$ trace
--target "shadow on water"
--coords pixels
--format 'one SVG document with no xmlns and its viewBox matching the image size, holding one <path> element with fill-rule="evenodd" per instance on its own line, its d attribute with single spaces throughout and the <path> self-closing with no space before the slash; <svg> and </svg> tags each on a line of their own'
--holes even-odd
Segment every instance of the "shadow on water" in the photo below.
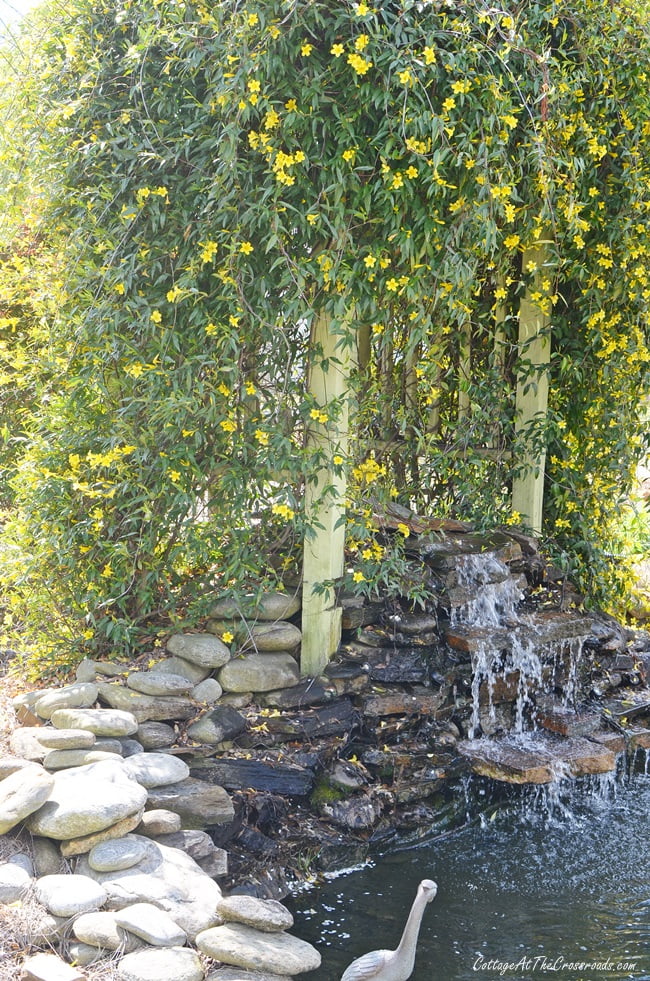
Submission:
<svg viewBox="0 0 650 981">
<path fill-rule="evenodd" d="M 650 776 L 641 774 L 622 782 L 596 779 L 518 793 L 498 807 L 486 808 L 478 819 L 457 832 L 381 857 L 374 864 L 335 877 L 292 898 L 296 934 L 316 945 L 324 957 L 321 969 L 303 977 L 337 981 L 352 959 L 370 950 L 396 947 L 420 878 L 435 878 L 439 888 L 437 897 L 424 915 L 412 981 L 467 981 L 479 978 L 559 978 L 563 981 L 650 980 Z"/>
</svg>

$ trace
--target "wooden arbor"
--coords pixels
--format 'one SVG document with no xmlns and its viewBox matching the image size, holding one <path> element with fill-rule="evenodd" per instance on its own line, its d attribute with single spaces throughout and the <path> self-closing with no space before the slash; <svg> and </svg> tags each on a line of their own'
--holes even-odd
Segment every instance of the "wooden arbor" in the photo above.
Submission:
<svg viewBox="0 0 650 981">
<path fill-rule="evenodd" d="M 330 318 L 321 311 L 313 323 L 311 344 L 317 353 L 311 365 L 307 388 L 327 421 L 314 420 L 308 435 L 307 449 L 319 462 L 315 479 L 305 488 L 305 512 L 310 531 L 305 538 L 303 557 L 303 594 L 301 672 L 313 677 L 321 673 L 340 644 L 342 610 L 338 605 L 333 585 L 344 573 L 346 476 L 343 468 L 333 463 L 336 453 L 345 459 L 349 454 L 350 374 L 355 360 L 348 339 L 332 331 Z M 520 303 L 518 314 L 518 371 L 515 398 L 515 431 L 525 449 L 513 465 L 512 508 L 535 533 L 540 533 L 542 524 L 545 453 L 543 438 L 528 438 L 536 430 L 541 431 L 547 414 L 549 389 L 548 368 L 550 357 L 550 318 L 537 301 L 543 293 L 542 281 L 547 278 L 550 264 L 549 242 L 539 241 L 525 251 L 522 258 L 523 269 L 528 273 L 528 285 Z M 471 370 L 470 353 L 467 347 L 465 373 Z"/>
</svg>

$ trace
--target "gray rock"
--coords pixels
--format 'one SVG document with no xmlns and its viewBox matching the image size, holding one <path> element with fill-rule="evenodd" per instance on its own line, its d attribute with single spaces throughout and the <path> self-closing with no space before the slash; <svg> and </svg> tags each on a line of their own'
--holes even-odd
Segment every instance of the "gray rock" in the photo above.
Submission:
<svg viewBox="0 0 650 981">
<path fill-rule="evenodd" d="M 120 778 L 115 778 L 115 771 L 111 769 L 111 760 L 102 763 L 70 769 L 56 774 L 47 801 L 34 813 L 27 818 L 27 826 L 32 833 L 60 840 L 80 838 L 108 828 L 120 821 L 142 810 L 147 798 L 147 791 L 124 775 Z"/>
<path fill-rule="evenodd" d="M 259 597 L 252 596 L 245 597 L 241 603 L 227 599 L 217 601 L 211 609 L 209 615 L 215 618 L 237 618 L 243 615 L 251 619 L 268 621 L 287 620 L 299 610 L 301 605 L 299 597 L 294 594 L 281 593 L 277 591 L 270 591 Z"/>
<path fill-rule="evenodd" d="M 236 968 L 226 967 L 210 973 L 206 978 L 206 981 L 291 981 L 287 975 L 279 975 L 274 973 L 253 971 L 248 971 L 242 968 Z"/>
<path fill-rule="evenodd" d="M 132 672 L 127 678 L 127 686 L 135 691 L 152 696 L 179 695 L 186 695 L 192 691 L 193 683 L 181 675 L 175 675 L 171 673 L 151 671 Z"/>
<path fill-rule="evenodd" d="M 120 739 L 121 747 L 121 753 L 124 758 L 128 758 L 134 755 L 144 752 L 144 747 L 141 742 L 135 739 L 125 738 Z"/>
<path fill-rule="evenodd" d="M 202 859 L 211 855 L 216 851 L 221 851 L 215 845 L 209 834 L 200 830 L 181 830 L 181 831 L 169 834 L 159 840 L 159 844 L 165 845 L 169 847 L 181 849 L 198 862 Z"/>
<path fill-rule="evenodd" d="M 36 875 L 39 877 L 63 872 L 63 860 L 58 846 L 51 839 L 35 836 L 32 839 L 32 850 Z"/>
<path fill-rule="evenodd" d="M 180 815 L 166 809 L 154 809 L 144 813 L 140 824 L 137 829 L 139 833 L 148 837 L 157 837 L 161 835 L 173 834 L 181 830 L 182 823 Z"/>
<path fill-rule="evenodd" d="M 30 766 L 18 770 L 0 782 L 0 834 L 4 834 L 41 807 L 47 800 L 54 786 L 54 778 L 39 766 Z"/>
<path fill-rule="evenodd" d="M 129 742 L 129 740 L 125 738 L 121 739 L 105 737 L 98 737 L 93 748 L 104 753 L 111 753 L 117 755 L 130 755 L 128 754 L 124 754 L 124 742 Z"/>
<path fill-rule="evenodd" d="M 189 767 L 184 761 L 177 757 L 163 753 L 151 753 L 147 752 L 131 757 L 123 762 L 124 768 L 127 773 L 142 786 L 148 789 L 177 783 L 189 777 Z"/>
<path fill-rule="evenodd" d="M 86 854 L 97 845 L 110 840 L 122 838 L 139 826 L 144 812 L 141 810 L 100 831 L 68 840 L 62 842 L 60 847 L 61 853 L 65 858 Z"/>
<path fill-rule="evenodd" d="M 85 967 L 96 963 L 104 957 L 104 951 L 95 946 L 76 941 L 70 941 L 66 947 L 66 955 L 71 963 L 78 967 Z"/>
<path fill-rule="evenodd" d="M 142 722 L 138 728 L 137 737 L 145 750 L 153 750 L 161 748 L 165 748 L 173 745 L 176 735 L 172 726 L 162 722 Z"/>
<path fill-rule="evenodd" d="M 107 872 L 124 870 L 132 867 L 142 860 L 146 854 L 146 849 L 142 841 L 131 834 L 123 837 L 99 843 L 88 852 L 87 862 L 93 870 L 99 872 Z"/>
<path fill-rule="evenodd" d="M 142 948 L 142 941 L 119 926 L 116 919 L 118 913 L 106 910 L 81 914 L 75 920 L 72 927 L 74 934 L 81 942 L 104 950 L 129 952 Z"/>
<path fill-rule="evenodd" d="M 52 750 L 47 753 L 43 760 L 43 766 L 49 771 L 55 771 L 84 765 L 110 759 L 116 754 L 95 749 L 83 750 L 71 750 Z"/>
<path fill-rule="evenodd" d="M 249 896 L 237 895 L 221 898 L 217 908 L 219 914 L 224 921 L 241 923 L 264 932 L 276 932 L 290 929 L 293 925 L 293 916 L 281 903 L 274 900 L 264 900 Z"/>
<path fill-rule="evenodd" d="M 154 669 L 159 673 L 169 673 L 179 675 L 186 678 L 196 684 L 208 678 L 211 669 L 192 662 L 182 657 L 169 657 L 157 663 Z"/>
<path fill-rule="evenodd" d="M 192 691 L 191 696 L 193 700 L 201 704 L 211 705 L 216 703 L 220 698 L 223 692 L 221 686 L 215 678 L 207 678 L 195 686 Z"/>
<path fill-rule="evenodd" d="M 63 749 L 70 750 L 100 748 L 96 744 L 96 736 L 91 731 L 80 729 L 58 729 L 51 726 L 46 726 L 32 730 L 34 736 L 45 749 Z"/>
<path fill-rule="evenodd" d="M 22 981 L 84 981 L 86 975 L 64 961 L 56 954 L 40 952 L 29 957 L 22 964 Z"/>
<path fill-rule="evenodd" d="M 278 622 L 257 624 L 250 627 L 249 633 L 242 646 L 246 649 L 255 648 L 259 651 L 265 652 L 280 651 L 290 651 L 299 645 L 302 639 L 301 630 L 293 624 L 283 621 Z"/>
<path fill-rule="evenodd" d="M 9 745 L 12 753 L 21 758 L 29 762 L 41 762 L 48 751 L 48 750 L 40 741 L 37 735 L 40 727 L 34 726 L 24 726 L 15 729 L 10 735 L 9 740 Z"/>
<path fill-rule="evenodd" d="M 5 904 L 10 904 L 16 902 L 22 898 L 28 890 L 32 883 L 32 877 L 25 869 L 18 865 L 10 862 L 0 864 L 0 903 Z"/>
<path fill-rule="evenodd" d="M 8 863 L 17 866 L 26 872 L 30 877 L 34 877 L 34 865 L 31 858 L 27 853 L 19 852 L 13 855 L 8 859 Z"/>
<path fill-rule="evenodd" d="M 187 730 L 187 735 L 196 742 L 216 745 L 226 740 L 232 739 L 245 730 L 247 723 L 243 716 L 233 707 L 226 705 L 220 705 L 189 726 Z"/>
<path fill-rule="evenodd" d="M 229 923 L 201 932 L 196 939 L 196 945 L 200 951 L 225 964 L 239 966 L 250 970 L 269 971 L 276 974 L 282 972 L 291 976 L 320 968 L 321 957 L 317 950 L 310 944 L 286 933 L 263 933 L 239 923 Z"/>
<path fill-rule="evenodd" d="M 230 649 L 219 639 L 210 633 L 186 633 L 173 635 L 167 643 L 167 650 L 172 654 L 205 668 L 216 669 L 227 663 L 230 658 Z"/>
<path fill-rule="evenodd" d="M 148 949 L 129 954 L 122 958 L 117 969 L 120 977 L 126 981 L 194 981 L 203 981 L 205 973 L 198 955 L 192 949 L 178 947 L 161 949 Z"/>
<path fill-rule="evenodd" d="M 136 834 L 137 839 L 144 843 L 146 850 L 145 856 L 135 867 L 113 872 L 98 872 L 92 869 L 85 856 L 79 860 L 78 871 L 88 875 L 101 883 L 108 893 L 108 907 L 114 909 L 121 909 L 136 902 L 150 902 L 169 913 L 172 918 L 186 933 L 190 939 L 206 928 L 220 922 L 216 909 L 221 893 L 218 885 L 202 871 L 193 859 L 176 848 L 170 848 Z"/>
<path fill-rule="evenodd" d="M 20 757 L 15 757 L 5 757 L 0 759 L 0 782 L 17 771 L 32 767 L 36 767 L 40 772 L 41 768 L 37 762 Z"/>
<path fill-rule="evenodd" d="M 178 695 L 160 696 L 146 695 L 116 683 L 98 683 L 100 698 L 114 709 L 130 715 L 137 720 L 136 725 L 151 720 L 177 720 L 191 718 L 196 712 L 196 707 L 190 699 Z"/>
<path fill-rule="evenodd" d="M 56 728 L 79 728 L 88 730 L 98 736 L 117 737 L 133 735 L 137 730 L 138 724 L 134 716 L 128 712 L 111 709 L 59 709 L 52 714 L 51 721 Z"/>
<path fill-rule="evenodd" d="M 98 689 L 94 683 L 79 682 L 44 694 L 34 705 L 34 710 L 40 718 L 49 720 L 56 709 L 77 708 L 89 708 L 96 702 L 98 695 Z"/>
<path fill-rule="evenodd" d="M 61 874 L 42 877 L 36 881 L 35 888 L 37 899 L 55 916 L 72 916 L 100 908 L 106 902 L 107 892 L 98 882 L 83 874 Z"/>
<path fill-rule="evenodd" d="M 168 913 L 151 903 L 141 902 L 123 908 L 115 914 L 115 920 L 118 925 L 132 933 L 151 945 L 161 947 L 170 947 L 184 944 L 186 940 L 186 934 L 174 921 Z"/>
<path fill-rule="evenodd" d="M 291 655 L 285 652 L 265 654 L 250 654 L 234 659 L 220 670 L 218 679 L 224 690 L 234 692 L 261 692 L 290 687 L 300 682 L 300 674 L 297 662 Z"/>
<path fill-rule="evenodd" d="M 202 828 L 231 821 L 234 816 L 234 809 L 228 793 L 222 788 L 194 778 L 188 779 L 170 786 L 152 788 L 149 792 L 148 803 L 151 808 L 164 808 L 180 814 L 184 828 Z"/>
<path fill-rule="evenodd" d="M 117 662 L 97 661 L 88 659 L 84 659 L 78 666 L 76 670 L 76 676 L 78 681 L 94 681 L 97 675 L 108 677 L 115 677 L 125 674 L 128 670 L 129 666 L 127 662 Z"/>
<path fill-rule="evenodd" d="M 43 907 L 39 907 L 36 920 L 30 929 L 30 942 L 34 945 L 47 945 L 51 946 L 62 940 L 67 936 L 69 929 L 70 921 L 68 917 L 58 917 L 46 912 Z"/>
</svg>

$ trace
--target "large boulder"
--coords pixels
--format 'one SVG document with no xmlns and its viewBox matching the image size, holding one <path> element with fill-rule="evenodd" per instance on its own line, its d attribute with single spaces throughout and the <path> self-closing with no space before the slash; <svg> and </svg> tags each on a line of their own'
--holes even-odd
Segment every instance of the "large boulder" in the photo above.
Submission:
<svg viewBox="0 0 650 981">
<path fill-rule="evenodd" d="M 27 818 L 27 827 L 32 833 L 63 841 L 84 837 L 108 828 L 124 819 L 137 814 L 143 809 L 147 798 L 147 790 L 128 777 L 123 768 L 123 762 L 116 759 L 60 771 L 54 775 L 53 782 L 47 801 Z"/>
<path fill-rule="evenodd" d="M 197 947 L 202 952 L 225 964 L 239 966 L 247 969 L 294 975 L 318 969 L 321 963 L 321 956 L 311 944 L 286 933 L 262 933 L 248 926 L 238 923 L 227 923 L 200 933 L 196 938 Z"/>
<path fill-rule="evenodd" d="M 264 654 L 249 654 L 233 659 L 220 670 L 218 680 L 226 692 L 263 692 L 287 688 L 299 683 L 300 679 L 299 667 L 295 659 L 286 651 Z"/>
<path fill-rule="evenodd" d="M 21 821 L 39 809 L 47 800 L 54 786 L 54 778 L 38 765 L 34 764 L 17 770 L 0 782 L 0 834 L 4 834 L 13 828 Z"/>
<path fill-rule="evenodd" d="M 230 659 L 230 650 L 220 639 L 209 633 L 182 633 L 171 636 L 167 644 L 167 650 L 172 654 L 205 668 L 214 669 L 221 667 Z"/>
<path fill-rule="evenodd" d="M 203 872 L 194 860 L 179 849 L 167 847 L 142 836 L 134 835 L 134 839 L 142 843 L 145 850 L 143 858 L 136 864 L 127 869 L 101 872 L 93 869 L 85 856 L 80 859 L 77 868 L 79 872 L 93 878 L 103 886 L 108 895 L 107 908 L 119 910 L 138 902 L 152 903 L 167 912 L 178 926 L 192 939 L 200 932 L 220 922 L 217 907 L 222 892 L 216 882 Z"/>
</svg>

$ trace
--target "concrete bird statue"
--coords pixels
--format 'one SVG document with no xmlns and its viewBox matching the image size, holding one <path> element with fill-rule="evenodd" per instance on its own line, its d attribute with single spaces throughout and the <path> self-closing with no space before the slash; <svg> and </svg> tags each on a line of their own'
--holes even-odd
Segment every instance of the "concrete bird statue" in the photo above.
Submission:
<svg viewBox="0 0 650 981">
<path fill-rule="evenodd" d="M 351 963 L 341 977 L 341 981 L 407 981 L 413 972 L 417 942 L 422 918 L 425 906 L 435 898 L 437 891 L 437 884 L 429 879 L 424 879 L 420 883 L 399 944 L 395 950 L 378 950 L 367 953 Z"/>
</svg>

